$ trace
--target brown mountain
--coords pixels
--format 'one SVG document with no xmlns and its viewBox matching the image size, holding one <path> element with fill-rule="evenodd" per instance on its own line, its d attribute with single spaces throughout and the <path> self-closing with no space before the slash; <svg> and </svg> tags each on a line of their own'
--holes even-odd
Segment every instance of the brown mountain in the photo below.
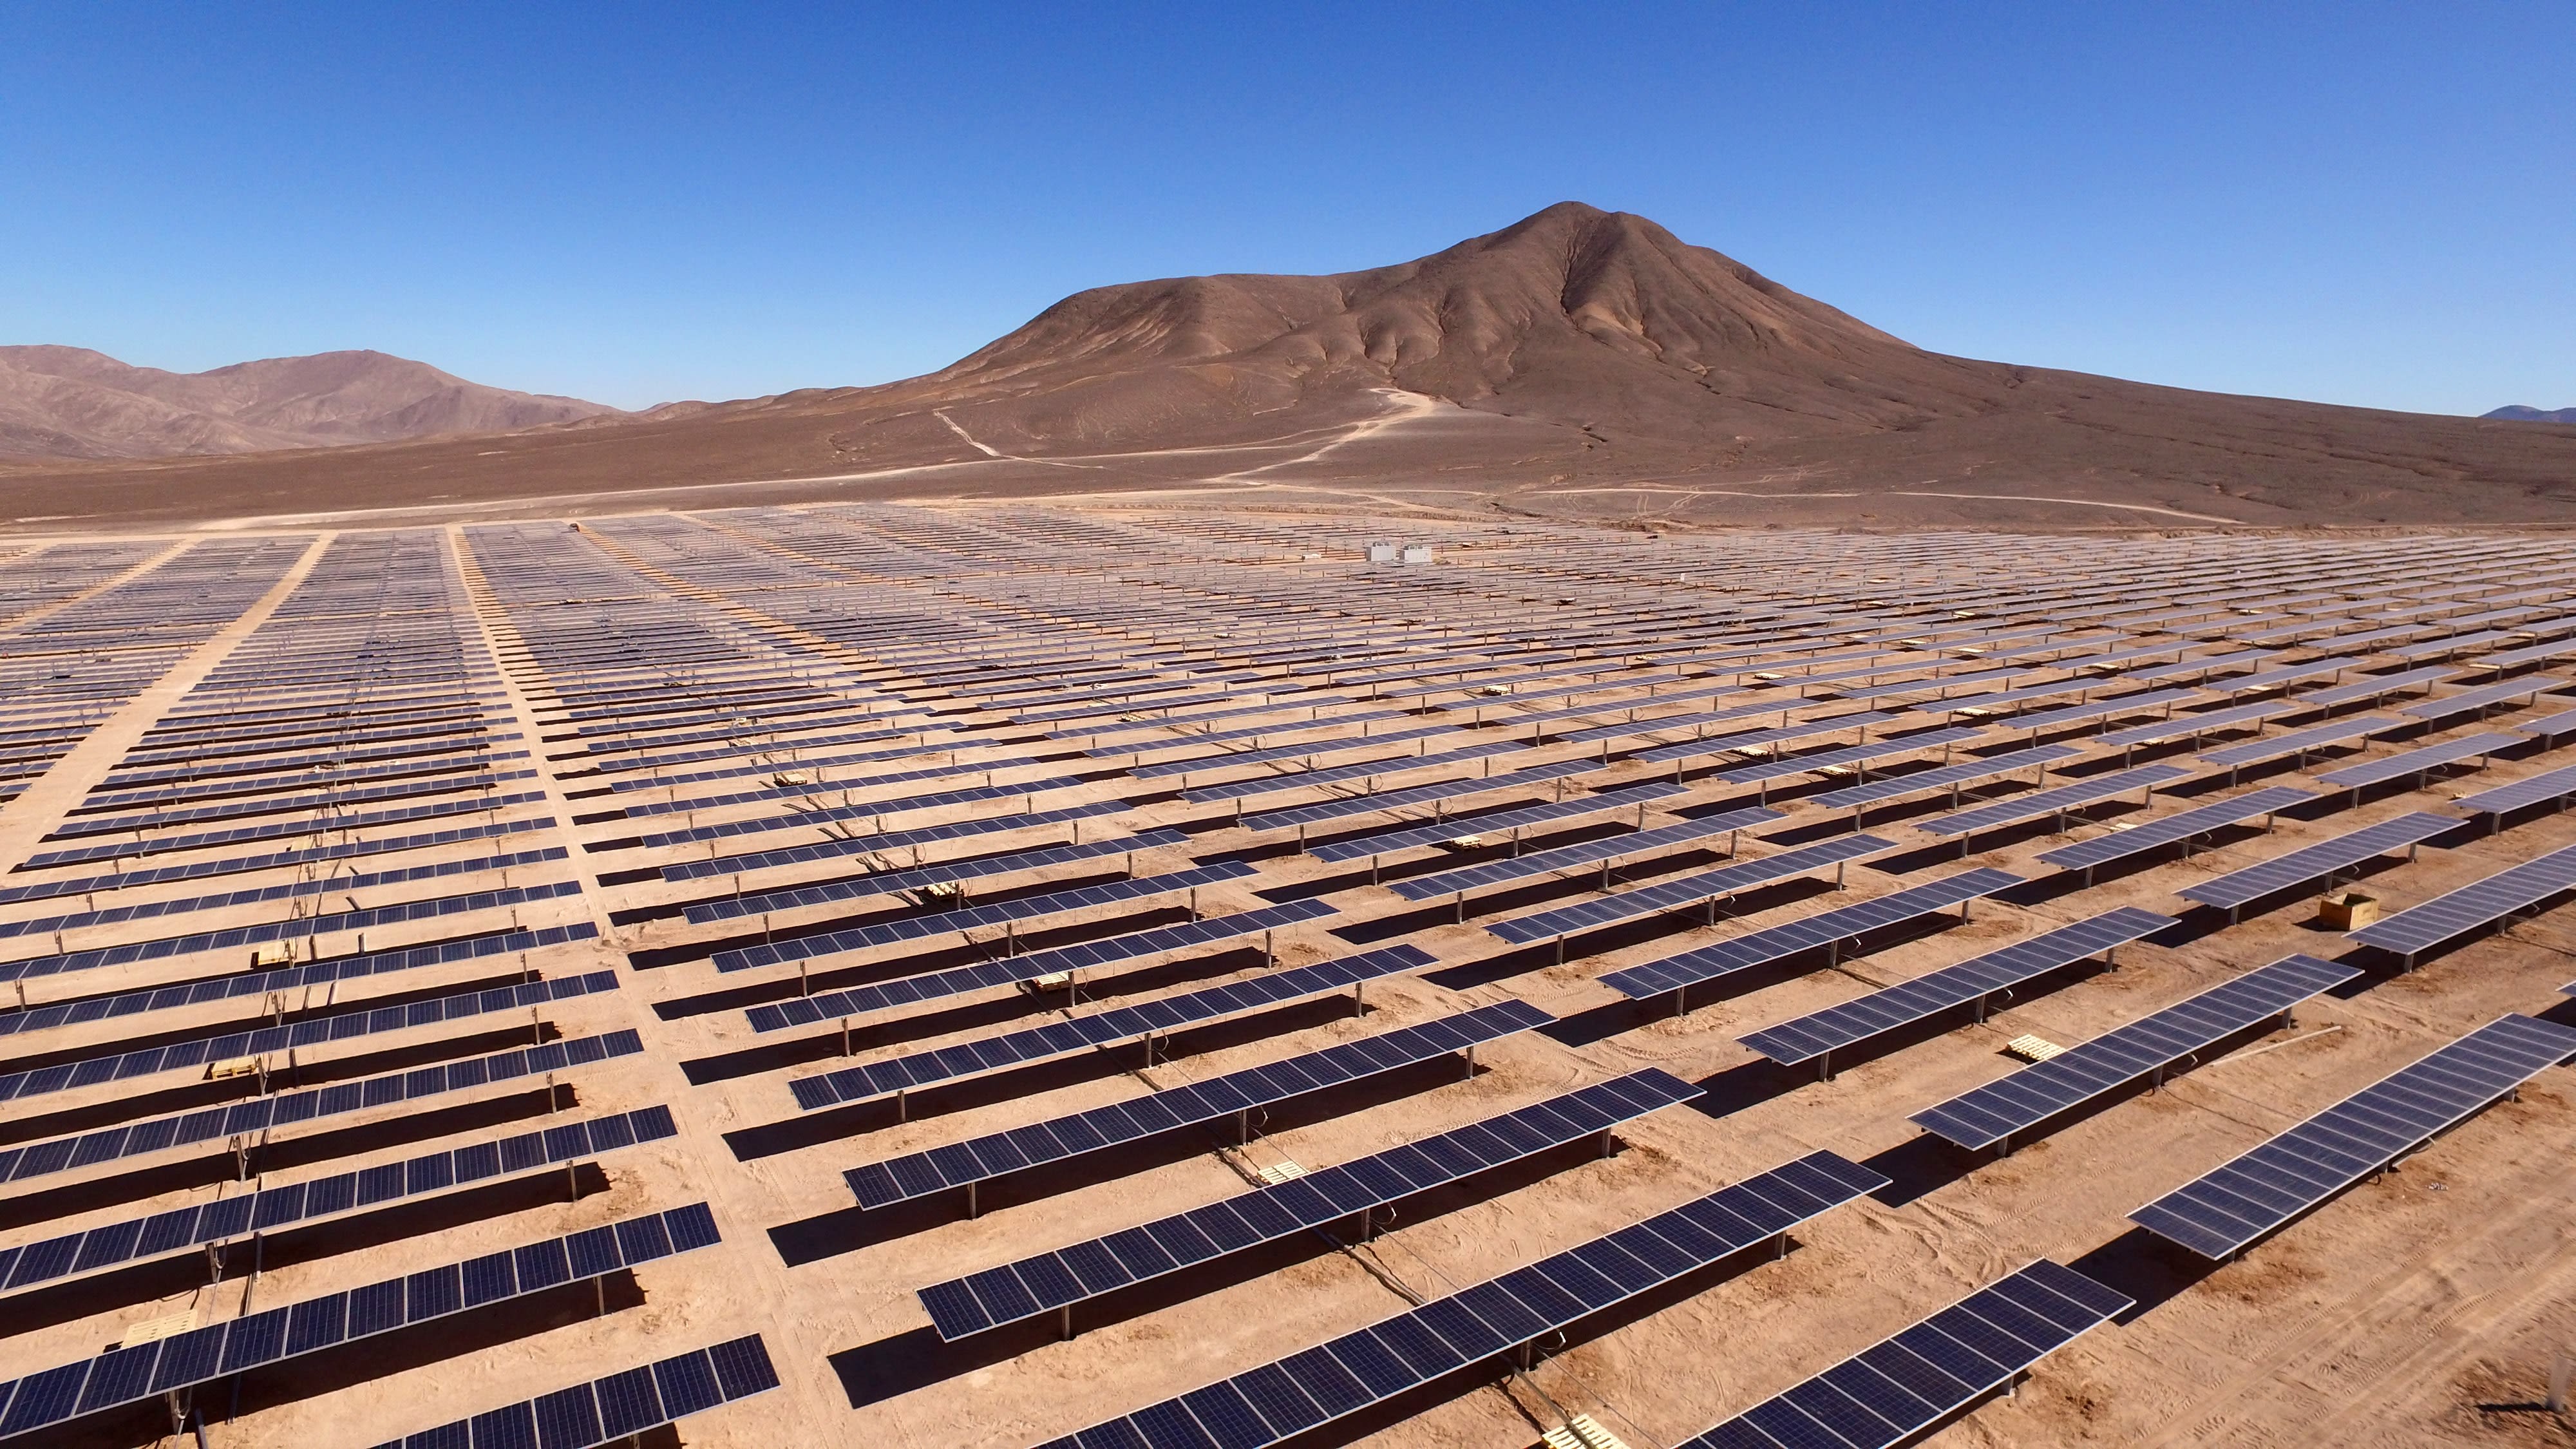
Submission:
<svg viewBox="0 0 2576 1449">
<path fill-rule="evenodd" d="M 189 375 L 131 366 L 91 350 L 61 346 L 0 346 L 0 457 L 105 459 L 241 453 L 401 440 L 454 433 L 503 431 L 614 414 L 616 410 L 583 401 L 504 390 L 467 382 L 425 364 L 370 351 L 347 351 L 247 362 Z"/>
<path fill-rule="evenodd" d="M 2212 394 L 1945 356 L 1900 341 L 1638 217 L 1567 203 L 1413 263 L 1329 277 L 1212 275 L 1086 290 L 948 368 L 897 383 L 665 409 L 505 438 L 417 442 L 308 454 L 31 473 L 0 479 L 0 512 L 64 513 L 69 489 L 95 514 L 147 509 L 241 515 L 428 502 L 443 510 L 610 508 L 667 503 L 1137 491 L 1254 501 L 1404 503 L 1654 522 L 2250 523 L 2273 524 L 2576 522 L 2576 434 L 2563 429 Z"/>
</svg>

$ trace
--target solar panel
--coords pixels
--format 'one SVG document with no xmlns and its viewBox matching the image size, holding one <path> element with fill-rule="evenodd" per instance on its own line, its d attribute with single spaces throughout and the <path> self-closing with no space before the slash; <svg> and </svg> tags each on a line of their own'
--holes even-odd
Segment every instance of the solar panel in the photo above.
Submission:
<svg viewBox="0 0 2576 1449">
<path fill-rule="evenodd" d="M 2302 698 L 2281 698 L 2196 714 L 2175 715 L 2163 720 L 2112 731 L 2098 737 L 2101 743 L 2126 747 L 2187 737 L 2195 739 L 2208 732 L 2256 724 L 2282 714 L 2304 712 L 2316 706 Z"/>
<path fill-rule="evenodd" d="M 113 1055 L 86 1058 L 0 1076 L 0 1102 L 192 1067 L 229 1058 L 259 1056 L 379 1033 L 539 1005 L 619 989 L 615 971 L 600 972 L 430 998 L 397 1006 L 353 1010 L 306 1020 Z"/>
<path fill-rule="evenodd" d="M 1186 842 L 1188 836 L 1179 830 L 1159 829 L 1132 836 L 1047 847 L 1013 854 L 937 864 L 907 870 L 882 872 L 854 879 L 811 884 L 693 904 L 685 912 L 690 924 L 705 924 L 818 905 L 895 894 L 937 884 L 953 884 L 1011 872 L 1055 866 Z"/>
<path fill-rule="evenodd" d="M 2073 746 L 2047 745 L 2003 754 L 1971 759 L 1930 769 L 1892 776 L 1812 796 L 1812 802 L 1826 809 L 1852 808 L 1857 811 L 1871 804 L 1931 790 L 1950 788 L 1955 806 L 1961 785 L 2011 773 L 2022 768 L 2039 768 L 2081 752 Z"/>
<path fill-rule="evenodd" d="M 777 1387 L 780 1383 L 763 1340 L 755 1334 L 669 1358 L 386 1442 L 377 1449 L 594 1449 L 631 1438 L 697 1413 Z"/>
<path fill-rule="evenodd" d="M 0 1291 L 11 1291 L 233 1239 L 253 1230 L 265 1231 L 362 1210 L 393 1201 L 553 1167 L 641 1142 L 670 1138 L 678 1131 L 667 1107 L 655 1105 L 302 1182 L 255 1187 L 248 1192 L 0 1250 Z"/>
<path fill-rule="evenodd" d="M 2385 675 L 2361 676 L 2349 682 L 2304 694 L 2299 698 L 2303 704 L 2317 708 L 2330 708 L 2366 698 L 2376 702 L 2391 693 L 2420 689 L 2458 672 L 2447 664 L 2411 669 Z"/>
<path fill-rule="evenodd" d="M 2525 735 L 2553 741 L 2560 735 L 2576 732 L 2576 710 L 2569 710 L 2530 720 L 2516 722 L 2514 728 Z"/>
<path fill-rule="evenodd" d="M 2509 1093 L 2542 1070 L 2576 1056 L 2576 1029 L 2510 1013 L 2444 1046 L 2129 1215 L 2134 1222 L 2206 1258 L 2221 1261 Z"/>
<path fill-rule="evenodd" d="M 922 1288 L 918 1294 L 942 1339 L 953 1341 L 996 1327 L 1063 1310 L 1129 1286 L 1311 1230 L 1321 1229 L 1423 1192 L 1604 1133 L 1619 1124 L 1702 1094 L 1700 1089 L 1653 1068 L 1565 1094 L 1461 1128 L 1413 1140 L 1396 1148 L 1088 1241 Z"/>
<path fill-rule="evenodd" d="M 1524 827 L 1608 812 L 1687 792 L 1685 787 L 1665 780 L 1621 787 L 1571 799 L 1468 817 L 1456 817 L 1426 825 L 1413 825 L 1378 834 L 1314 846 L 1308 852 L 1320 861 L 1337 862 L 1449 842 L 1468 832 L 1480 835 L 1508 831 L 1516 835 Z"/>
<path fill-rule="evenodd" d="M 1778 925 L 1671 957 L 1606 973 L 1601 981 L 1633 1000 L 1645 1000 L 1671 993 L 1680 1007 L 1688 988 L 1773 962 L 1819 946 L 1834 948 L 1859 935 L 1954 906 L 1965 908 L 1970 901 L 2022 883 L 2023 878 L 2000 870 L 1977 868 L 1940 880 Z"/>
<path fill-rule="evenodd" d="M 2244 765 L 2305 753 L 2322 747 L 2366 738 L 2387 731 L 2406 727 L 2409 722 L 2381 716 L 2363 716 L 2350 719 L 2333 721 L 2202 753 L 2198 758 L 2200 764 L 2227 767 L 2232 774 Z"/>
<path fill-rule="evenodd" d="M 1348 958 L 1284 970 L 1180 996 L 1077 1016 L 1043 1026 L 792 1081 L 790 1088 L 804 1111 L 874 1099 L 904 1090 L 1171 1030 L 1178 1027 L 1338 990 L 1434 963 L 1434 958 L 1414 946 L 1400 945 Z M 812 998 L 753 1008 L 748 1014 L 756 1032 L 829 1019 Z"/>
<path fill-rule="evenodd" d="M 668 847 L 804 827 L 816 827 L 861 819 L 876 821 L 886 815 L 931 808 L 1010 799 L 1033 800 L 1035 795 L 1088 783 L 1083 775 L 1063 775 L 1036 780 L 966 788 L 846 805 L 818 806 L 805 803 L 780 814 L 695 826 L 676 831 L 647 833 L 633 838 L 633 844 L 646 847 Z"/>
<path fill-rule="evenodd" d="M 1505 774 L 1451 780 L 1300 805 L 1240 820 L 1241 827 L 1255 833 L 1292 826 L 1302 829 L 1311 824 L 1438 801 L 1553 782 L 1604 768 L 1595 761 L 1575 760 L 1536 766 Z"/>
<path fill-rule="evenodd" d="M 2087 885 L 2098 867 L 2236 824 L 2257 815 L 2268 815 L 2319 799 L 2308 791 L 2276 785 L 2215 802 L 2041 853 L 2037 859 L 2063 870 L 2084 870 Z"/>
<path fill-rule="evenodd" d="M 587 1280 L 720 1241 L 712 1216 L 703 1203 L 635 1218 L 339 1293 L 266 1310 L 26 1376 L 0 1390 L 0 1436 L 22 1434 L 115 1407 L 184 1390 L 196 1384 L 572 1282 Z"/>
<path fill-rule="evenodd" d="M 2436 743 L 2376 760 L 2364 761 L 2317 777 L 2321 782 L 2339 789 L 2351 789 L 2357 793 L 2363 788 L 2410 775 L 2418 776 L 2419 787 L 2426 772 L 2470 757 L 2483 757 L 2526 741 L 2523 735 L 2507 733 L 2486 733 Z"/>
<path fill-rule="evenodd" d="M 119 1158 L 240 1135 L 257 1134 L 273 1128 L 567 1068 L 642 1051 L 641 1040 L 632 1029 L 577 1038 L 373 1078 L 285 1092 L 86 1134 L 0 1150 L 0 1181 L 20 1181 Z"/>
<path fill-rule="evenodd" d="M 2156 786 L 2192 773 L 2180 765 L 2158 764 L 2091 777 L 2071 784 L 2025 794 L 1921 822 L 1915 827 L 1938 837 L 1964 839 L 1981 830 L 2063 812 L 2107 800 L 2135 788 L 2150 795 Z"/>
<path fill-rule="evenodd" d="M 2290 955 L 1936 1106 L 1910 1115 L 1912 1121 L 1962 1147 L 2010 1149 L 2010 1138 L 2126 1083 L 2154 1074 L 2160 1083 L 2165 1068 L 2269 1017 L 2286 1017 L 2298 1003 L 2359 976 L 2358 970 L 2303 955 Z"/>
<path fill-rule="evenodd" d="M 1372 735 L 1367 734 L 1200 755 L 1131 768 L 1129 774 L 1141 780 L 1177 775 L 1186 779 L 1186 775 L 1237 766 L 1247 766 L 1426 739 L 1459 732 L 1459 725 L 1445 723 Z M 1403 711 L 1380 711 L 1369 714 L 1371 720 L 1401 716 Z M 1298 725 L 1273 726 L 1261 732 L 1275 734 L 1297 729 Z M 1135 746 L 1109 751 L 1091 753 L 1133 754 Z M 1176 744 L 1193 742 L 1186 738 L 1169 742 Z"/>
<path fill-rule="evenodd" d="M 2176 893 L 2185 899 L 2234 911 L 2255 900 L 2340 871 L 2396 849 L 2411 847 L 2460 824 L 2452 818 L 2418 812 L 2369 826 L 2207 881 L 2186 885 Z"/>
<path fill-rule="evenodd" d="M 2458 799 L 2452 803 L 2471 812 L 2489 815 L 2491 833 L 2500 828 L 2501 818 L 2512 811 L 2531 805 L 2560 800 L 2576 792 L 2576 766 L 2566 766 L 2511 782 L 2495 788 Z"/>
<path fill-rule="evenodd" d="M 1760 885 L 1787 879 L 1829 866 L 1840 868 L 1851 860 L 1893 849 L 1893 843 L 1861 834 L 1784 851 L 1759 859 L 1737 862 L 1712 871 L 1642 887 L 1582 903 L 1488 924 L 1487 931 L 1514 945 L 1557 938 L 1620 921 L 1717 900 Z"/>
<path fill-rule="evenodd" d="M 1163 1449 L 1255 1449 L 1285 1441 L 1457 1370 L 1537 1340 L 1761 1243 L 1886 1184 L 1888 1179 L 1827 1152 L 1817 1152 L 1655 1217 L 1299 1353 L 1047 1444 L 1039 1449 L 1094 1449 L 1111 1444 Z"/>
<path fill-rule="evenodd" d="M 1784 818 L 1780 812 L 1763 807 L 1749 807 L 1499 861 L 1488 862 L 1394 883 L 1391 889 L 1405 899 L 1415 901 L 1456 894 L 1490 885 L 1604 863 L 1644 852 L 1701 840 L 1717 834 L 1730 834 Z"/>
<path fill-rule="evenodd" d="M 2576 846 L 2570 846 L 2489 876 L 2348 933 L 2353 941 L 2399 954 L 2411 969 L 2414 956 L 2425 949 L 2576 887 Z"/>
<path fill-rule="evenodd" d="M 1109 800 L 1045 811 L 1015 814 L 852 838 L 832 838 L 810 844 L 740 855 L 676 863 L 660 867 L 663 880 L 674 882 L 709 878 L 782 866 L 882 852 L 986 834 L 1074 822 L 1131 809 L 1124 800 Z"/>
<path fill-rule="evenodd" d="M 0 1036 L 287 990 L 392 972 L 512 953 L 523 953 L 553 945 L 596 938 L 599 929 L 591 922 L 572 925 L 491 933 L 429 946 L 332 959 L 266 972 L 255 972 L 0 1013 Z"/>
<path fill-rule="evenodd" d="M 1867 710 L 1820 720 L 1814 720 L 1773 728 L 1704 738 L 1638 751 L 1631 758 L 1652 763 L 1675 762 L 1677 770 L 1681 761 L 1727 751 L 1754 748 L 1847 729 L 1861 729 L 1899 717 L 1887 711 Z"/>
<path fill-rule="evenodd" d="M 915 939 L 1173 893 L 1256 875 L 1257 869 L 1244 861 L 1234 860 L 1153 876 L 1125 878 L 1073 889 L 930 914 L 898 918 L 840 931 L 821 933 L 720 952 L 712 958 L 719 971 L 730 972 L 789 962 L 817 959 Z"/>
<path fill-rule="evenodd" d="M 481 796 L 307 820 L 280 821 L 191 834 L 103 843 L 36 853 L 16 869 L 30 869 L 215 847 L 255 840 L 347 833 L 380 825 L 487 812 L 549 801 L 548 795 L 542 790 Z"/>
<path fill-rule="evenodd" d="M 1437 754 L 1400 755 L 1345 765 L 1192 788 L 1183 792 L 1183 798 L 1194 803 L 1224 801 L 1390 775 L 1468 762 L 1525 749 L 1519 742 L 1491 742 Z"/>
<path fill-rule="evenodd" d="M 1863 1352 L 1682 1444 L 1686 1449 L 1893 1449 L 2011 1383 L 2047 1354 L 2134 1306 L 2135 1301 L 2051 1260 L 2041 1259 Z"/>
<path fill-rule="evenodd" d="M 2447 718 L 2473 710 L 2483 711 L 2499 703 L 2528 699 L 2563 685 L 2566 681 L 2544 676 L 2528 676 L 2472 689 L 2456 694 L 2426 700 L 2403 708 L 2401 712 L 2419 721 L 2432 721 Z"/>
<path fill-rule="evenodd" d="M 62 954 L 0 962 L 0 982 L 41 978 L 64 973 L 281 941 L 308 940 L 317 935 L 418 921 L 570 897 L 583 893 L 579 881 L 564 881 L 398 903 L 384 906 L 186 935 L 160 938 Z"/>
<path fill-rule="evenodd" d="M 554 828 L 557 822 L 551 816 L 368 841 L 355 841 L 254 856 L 194 862 L 124 871 L 109 875 L 60 879 L 0 888 L 0 904 L 127 889 L 145 885 L 189 881 L 216 876 L 419 849 Z M 560 858 L 558 850 L 524 853 Z"/>
<path fill-rule="evenodd" d="M 1713 772 L 1709 779 L 1728 784 L 1760 784 L 1795 775 L 1850 766 L 1939 746 L 1945 749 L 1981 736 L 1983 727 L 1965 726 L 1931 730 L 1903 736 L 1887 737 L 1875 743 L 1867 743 L 1730 767 Z"/>
<path fill-rule="evenodd" d="M 1753 1032 L 1739 1040 L 1776 1063 L 1793 1066 L 1819 1060 L 1830 1071 L 1829 1053 L 1918 1022 L 1943 1010 L 1985 998 L 2099 953 L 2108 960 L 2117 947 L 2174 925 L 2172 917 L 2123 906 L 2082 922 L 2056 929 L 1843 1004 Z"/>
<path fill-rule="evenodd" d="M 1427 1023 L 1345 1043 L 1128 1101 L 849 1170 L 844 1176 L 861 1206 L 872 1209 L 994 1179 L 1033 1165 L 1058 1161 L 1181 1127 L 1212 1122 L 1332 1086 L 1371 1077 L 1548 1024 L 1555 1018 L 1525 1003 L 1511 999 Z"/>
</svg>

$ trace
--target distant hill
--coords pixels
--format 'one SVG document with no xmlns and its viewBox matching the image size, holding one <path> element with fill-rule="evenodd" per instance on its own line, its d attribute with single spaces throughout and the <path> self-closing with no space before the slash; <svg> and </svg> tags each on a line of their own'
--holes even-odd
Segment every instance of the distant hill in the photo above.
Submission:
<svg viewBox="0 0 2576 1449">
<path fill-rule="evenodd" d="M 346 351 L 246 362 L 191 375 L 131 366 L 89 349 L 42 345 L 0 347 L 0 457 L 27 459 L 131 459 L 256 452 L 403 440 L 457 433 L 502 431 L 621 414 L 600 404 L 487 387 L 455 377 L 428 365 L 372 351 Z"/>
<path fill-rule="evenodd" d="M 2543 410 L 2521 405 L 2509 405 L 2480 416 L 2487 419 L 2495 419 L 2576 424 L 2576 406 L 2552 410 Z"/>
<path fill-rule="evenodd" d="M 1502 516 L 1732 524 L 2279 526 L 2576 522 L 2576 438 L 2564 430 L 2204 392 L 1940 354 L 1892 336 L 1641 217 L 1568 202 L 1411 262 L 1327 276 L 1209 275 L 1107 286 L 1074 294 L 948 368 L 898 382 L 665 407 L 497 438 L 421 439 L 338 451 L 0 468 L 0 518 L 61 515 L 76 495 L 82 519 L 263 516 L 420 506 L 439 517 L 577 496 L 585 508 L 892 498 L 1030 497 L 1114 493 L 1476 510 Z"/>
</svg>

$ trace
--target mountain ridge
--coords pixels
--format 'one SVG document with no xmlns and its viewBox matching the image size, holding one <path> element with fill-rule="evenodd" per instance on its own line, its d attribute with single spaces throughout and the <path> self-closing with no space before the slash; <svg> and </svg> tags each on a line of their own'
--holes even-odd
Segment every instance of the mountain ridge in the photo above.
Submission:
<svg viewBox="0 0 2576 1449">
<path fill-rule="evenodd" d="M 191 374 L 134 366 L 88 348 L 38 344 L 0 347 L 0 456 L 21 458 L 124 459 L 247 453 L 404 440 L 445 434 L 498 432 L 613 415 L 618 410 L 576 399 L 487 387 L 415 361 L 365 349 L 246 361 Z"/>
</svg>

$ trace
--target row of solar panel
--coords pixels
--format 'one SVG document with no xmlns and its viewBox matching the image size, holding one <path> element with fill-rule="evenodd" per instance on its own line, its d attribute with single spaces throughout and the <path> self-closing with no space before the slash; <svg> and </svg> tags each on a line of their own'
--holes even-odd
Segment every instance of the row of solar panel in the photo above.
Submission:
<svg viewBox="0 0 2576 1449">
<path fill-rule="evenodd" d="M 756 1333 L 505 1406 L 386 1442 L 377 1449 L 593 1449 L 638 1436 L 691 1415 L 778 1387 L 780 1381 L 762 1339 Z"/>
<path fill-rule="evenodd" d="M 587 921 L 570 925 L 489 933 L 434 945 L 332 959 L 264 972 L 246 973 L 69 1002 L 40 1005 L 0 1014 L 0 1036 L 251 996 L 505 954 L 528 952 L 554 945 L 597 938 L 598 926 Z"/>
<path fill-rule="evenodd" d="M 615 971 L 493 988 L 372 1009 L 358 1007 L 297 1022 L 59 1064 L 0 1076 L 0 1102 L 197 1066 L 228 1059 L 256 1056 L 552 1002 L 619 989 Z"/>
<path fill-rule="evenodd" d="M 1186 1126 L 1216 1121 L 1335 1085 L 1368 1078 L 1545 1025 L 1555 1018 L 1522 1002 L 1514 1000 L 1477 1008 L 1416 1027 L 1401 1029 L 1041 1123 L 851 1169 L 844 1175 L 861 1206 L 872 1209 L 1005 1176 L 1035 1164 L 1059 1161 Z"/>
<path fill-rule="evenodd" d="M 0 962 L 0 983 L 206 952 L 426 920 L 570 897 L 584 891 L 579 881 L 562 881 L 405 902 L 337 913 L 116 945 L 56 955 Z"/>
<path fill-rule="evenodd" d="M 655 1105 L 296 1183 L 255 1187 L 248 1192 L 0 1250 L 0 1290 L 10 1291 L 226 1241 L 251 1231 L 268 1231 L 484 1181 L 550 1168 L 642 1142 L 670 1138 L 677 1130 L 668 1107 Z"/>
<path fill-rule="evenodd" d="M 124 871 L 109 875 L 36 882 L 0 888 L 0 905 L 109 891 L 407 851 L 554 828 L 555 820 L 549 816 L 364 841 L 350 841 L 253 856 L 217 859 Z"/>
<path fill-rule="evenodd" d="M 837 955 L 900 942 L 1195 889 L 1258 874 L 1256 868 L 1238 859 L 1153 876 L 1124 878 L 1069 890 L 984 904 L 931 914 L 907 917 L 719 952 L 713 958 L 718 970 L 728 972 Z"/>
<path fill-rule="evenodd" d="M 0 1437 L 49 1428 L 89 1414 L 188 1388 L 196 1384 L 570 1283 L 591 1279 L 721 1241 L 712 1215 L 703 1203 L 640 1217 L 266 1310 L 38 1372 L 0 1387 Z"/>
<path fill-rule="evenodd" d="M 2007 1386 L 2045 1355 L 2132 1308 L 2135 1300 L 2044 1258 L 1972 1294 L 1873 1347 L 1686 1442 L 1680 1449 L 1889 1449 L 1912 1440 L 1988 1394 Z"/>
<path fill-rule="evenodd" d="M 789 1085 L 800 1107 L 807 1110 L 877 1098 L 894 1092 L 1108 1044 L 1341 989 L 1434 963 L 1434 957 L 1411 945 L 1399 945 L 1352 957 L 1283 970 L 1175 997 L 1076 1016 L 1049 1025 L 796 1080 Z M 824 1006 L 810 997 L 755 1007 L 747 1013 L 755 1032 L 830 1019 Z"/>
<path fill-rule="evenodd" d="M 526 1077 L 640 1052 L 643 1044 L 631 1028 L 597 1036 L 581 1037 L 356 1081 L 294 1091 L 0 1151 L 0 1181 L 15 1182 L 168 1148 L 258 1133 L 279 1127 Z"/>
<path fill-rule="evenodd" d="M 816 883 L 692 904 L 685 916 L 694 925 L 916 890 L 928 886 L 960 883 L 1023 870 L 1043 868 L 1183 843 L 1189 838 L 1183 831 L 1156 828 L 1136 835 L 1048 847 L 1012 854 L 936 864 L 905 870 L 880 872 L 853 879 Z"/>
<path fill-rule="evenodd" d="M 1110 1294 L 1127 1286 L 1383 1207 L 1411 1196 L 1601 1134 L 1616 1125 L 1702 1094 L 1699 1088 L 1649 1068 L 1382 1152 L 1095 1239 L 925 1287 L 918 1294 L 942 1339 L 952 1340 Z"/>
<path fill-rule="evenodd" d="M 1524 1345 L 1785 1233 L 1802 1223 L 1888 1184 L 1888 1178 L 1820 1151 L 1603 1237 L 1302 1352 L 1054 1441 L 1041 1449 L 1265 1449 L 1516 1346 Z"/>
<path fill-rule="evenodd" d="M 209 832 L 99 844 L 35 853 L 15 870 L 24 870 L 207 848 L 248 841 L 352 832 L 381 825 L 493 811 L 548 801 L 547 793 L 540 790 L 484 795 L 469 799 L 435 801 L 411 806 L 294 821 L 276 821 Z"/>
</svg>

